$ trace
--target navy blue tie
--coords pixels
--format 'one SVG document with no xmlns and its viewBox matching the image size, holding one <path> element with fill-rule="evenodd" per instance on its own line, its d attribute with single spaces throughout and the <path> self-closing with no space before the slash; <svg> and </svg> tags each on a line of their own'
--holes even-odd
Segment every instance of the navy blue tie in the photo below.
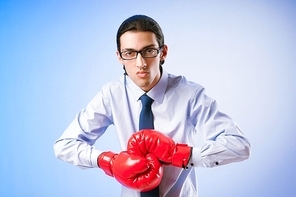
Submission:
<svg viewBox="0 0 296 197">
<path fill-rule="evenodd" d="M 140 98 L 140 99 L 142 103 L 142 109 L 140 114 L 139 127 L 140 130 L 145 129 L 154 129 L 153 119 L 153 115 L 151 109 L 151 105 L 153 101 L 147 94 L 143 94 Z"/>
<path fill-rule="evenodd" d="M 153 101 L 147 94 L 143 94 L 140 98 L 140 99 L 142 103 L 142 109 L 140 114 L 139 127 L 140 131 L 142 129 L 154 129 L 153 119 L 153 115 L 151 109 L 151 105 Z M 141 197 L 159 197 L 159 187 L 158 187 L 146 192 L 141 192 Z"/>
</svg>

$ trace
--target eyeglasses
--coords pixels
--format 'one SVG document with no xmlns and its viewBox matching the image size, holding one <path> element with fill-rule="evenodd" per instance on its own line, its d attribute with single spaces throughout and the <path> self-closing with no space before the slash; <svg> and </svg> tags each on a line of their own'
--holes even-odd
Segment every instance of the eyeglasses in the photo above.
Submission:
<svg viewBox="0 0 296 197">
<path fill-rule="evenodd" d="M 145 48 L 139 51 L 133 50 L 128 50 L 120 52 L 120 55 L 123 60 L 129 60 L 136 59 L 139 53 L 141 54 L 143 58 L 152 58 L 156 57 L 159 53 L 163 46 L 162 45 L 159 49 L 151 48 Z"/>
</svg>

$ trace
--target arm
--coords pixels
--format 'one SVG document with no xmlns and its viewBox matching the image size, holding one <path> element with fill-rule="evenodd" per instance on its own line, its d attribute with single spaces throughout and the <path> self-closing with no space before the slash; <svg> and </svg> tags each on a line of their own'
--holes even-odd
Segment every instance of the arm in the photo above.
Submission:
<svg viewBox="0 0 296 197">
<path fill-rule="evenodd" d="M 238 126 L 234 126 L 228 128 L 224 130 L 217 136 L 213 138 L 206 139 L 202 147 L 193 147 L 192 155 L 191 159 L 189 163 L 195 166 L 200 167 L 213 167 L 241 161 L 248 159 L 250 154 L 250 146 L 249 141 L 241 134 L 237 134 L 241 132 Z"/>
<path fill-rule="evenodd" d="M 61 136 L 58 140 L 55 141 L 54 146 L 54 152 L 56 157 L 64 161 L 79 167 L 83 169 L 88 168 L 92 168 L 97 167 L 97 158 L 102 152 L 94 147 L 93 145 L 98 137 L 100 136 L 99 133 L 103 133 L 103 128 L 102 131 L 97 133 L 91 132 L 86 132 L 82 130 L 79 124 L 79 119 L 77 116 Z"/>
<path fill-rule="evenodd" d="M 92 168 L 97 167 L 97 158 L 103 151 L 98 150 L 93 146 L 98 138 L 103 134 L 110 124 L 112 124 L 112 120 L 111 111 L 107 109 L 109 109 L 109 101 L 107 97 L 100 91 L 92 100 L 85 109 L 78 113 L 75 118 L 72 122 L 60 137 L 54 144 L 54 150 L 56 157 L 62 160 L 72 164 L 81 168 Z"/>
<path fill-rule="evenodd" d="M 191 121 L 195 128 L 197 132 L 199 132 L 204 142 L 203 147 L 193 147 L 192 156 L 190 161 L 194 166 L 205 167 L 213 167 L 230 163 L 242 161 L 249 158 L 250 152 L 250 144 L 248 140 L 244 135 L 238 126 L 230 117 L 225 114 L 221 113 L 218 109 L 216 101 L 210 98 L 204 94 L 204 89 L 202 89 L 192 98 L 191 107 Z"/>
</svg>

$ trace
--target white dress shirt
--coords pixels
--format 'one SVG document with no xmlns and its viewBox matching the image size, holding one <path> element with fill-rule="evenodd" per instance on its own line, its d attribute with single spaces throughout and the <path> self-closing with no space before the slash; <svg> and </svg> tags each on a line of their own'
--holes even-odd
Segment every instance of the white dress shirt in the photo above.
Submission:
<svg viewBox="0 0 296 197">
<path fill-rule="evenodd" d="M 185 143 L 193 147 L 192 156 L 187 170 L 172 166 L 164 166 L 164 174 L 160 186 L 160 197 L 197 197 L 197 184 L 194 167 L 213 167 L 244 160 L 248 158 L 250 153 L 250 144 L 241 131 L 236 123 L 228 116 L 218 111 L 216 101 L 205 95 L 203 87 L 195 83 L 188 81 L 182 76 L 174 76 L 163 71 L 160 81 L 146 94 L 154 100 L 152 104 L 152 110 L 154 117 L 154 128 L 169 136 L 177 143 Z M 102 88 L 86 107 L 80 112 L 58 140 L 54 144 L 55 155 L 59 158 L 82 168 L 90 168 L 97 167 L 97 158 L 102 151 L 97 149 L 93 146 L 99 137 L 104 134 L 109 125 L 115 125 L 119 140 L 122 150 L 126 150 L 127 141 L 133 133 L 139 130 L 139 115 L 142 107 L 139 98 L 145 92 L 138 87 L 129 77 L 124 75 L 118 79 L 109 83 L 105 84 Z M 122 187 L 122 197 L 140 197 L 140 193 L 136 191 Z M 204 143 L 203 147 L 197 147 L 196 143 L 198 136 L 202 136 Z"/>
</svg>

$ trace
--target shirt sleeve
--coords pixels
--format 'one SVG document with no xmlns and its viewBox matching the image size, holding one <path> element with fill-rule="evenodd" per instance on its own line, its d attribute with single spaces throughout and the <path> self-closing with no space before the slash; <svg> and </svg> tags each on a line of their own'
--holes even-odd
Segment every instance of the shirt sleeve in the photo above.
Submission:
<svg viewBox="0 0 296 197">
<path fill-rule="evenodd" d="M 204 94 L 204 89 L 200 90 L 202 91 L 197 92 L 192 101 L 192 111 L 191 115 L 192 119 L 192 122 L 195 126 L 196 131 L 200 133 L 204 142 L 203 147 L 193 147 L 192 154 L 191 158 L 189 162 L 189 166 L 200 167 L 213 167 L 227 164 L 229 163 L 242 161 L 248 158 L 250 154 L 250 144 L 248 140 L 244 135 L 237 124 L 227 115 L 219 111 L 217 105 L 216 101 L 210 98 Z"/>
<path fill-rule="evenodd" d="M 112 125 L 111 113 L 109 105 L 109 101 L 105 95 L 100 91 L 87 106 L 87 107 L 77 114 L 75 118 L 58 140 L 55 141 L 54 146 L 54 150 L 56 157 L 62 160 L 77 166 L 81 168 L 90 168 L 97 167 L 97 158 L 103 151 L 98 150 L 93 146 L 96 141 L 106 130 L 111 123 Z"/>
</svg>

